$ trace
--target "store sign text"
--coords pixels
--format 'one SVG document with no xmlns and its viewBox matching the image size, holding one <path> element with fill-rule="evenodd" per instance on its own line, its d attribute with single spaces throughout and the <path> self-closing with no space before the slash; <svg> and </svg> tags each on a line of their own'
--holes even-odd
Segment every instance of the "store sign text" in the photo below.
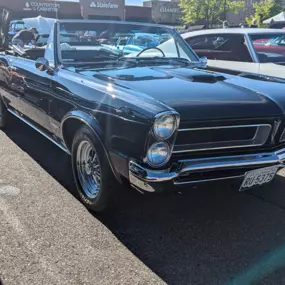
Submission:
<svg viewBox="0 0 285 285">
<path fill-rule="evenodd" d="M 180 9 L 179 8 L 161 7 L 160 10 L 161 13 L 180 13 Z"/>
<path fill-rule="evenodd" d="M 28 11 L 35 11 L 52 12 L 58 12 L 59 7 L 60 9 L 60 4 L 56 3 L 52 3 L 34 2 L 26 2 L 25 7 L 24 6 L 23 10 Z"/>
<path fill-rule="evenodd" d="M 110 3 L 95 2 L 91 2 L 90 5 L 91 8 L 98 8 L 113 9 L 118 9 L 119 7 L 119 5 L 118 4 L 114 4 L 109 2 Z"/>
</svg>

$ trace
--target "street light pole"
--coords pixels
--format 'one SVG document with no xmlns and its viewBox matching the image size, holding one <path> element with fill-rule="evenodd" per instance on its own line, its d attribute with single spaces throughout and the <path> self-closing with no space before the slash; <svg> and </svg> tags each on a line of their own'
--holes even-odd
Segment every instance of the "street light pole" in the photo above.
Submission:
<svg viewBox="0 0 285 285">
<path fill-rule="evenodd" d="M 227 20 L 226 17 L 226 12 L 227 0 L 224 0 L 224 20 L 226 21 Z"/>
</svg>

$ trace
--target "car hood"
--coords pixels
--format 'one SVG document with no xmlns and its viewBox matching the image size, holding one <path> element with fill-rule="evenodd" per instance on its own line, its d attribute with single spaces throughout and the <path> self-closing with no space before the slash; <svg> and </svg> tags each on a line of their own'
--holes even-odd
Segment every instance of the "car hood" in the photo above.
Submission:
<svg viewBox="0 0 285 285">
<path fill-rule="evenodd" d="M 139 67 L 107 70 L 94 72 L 81 72 L 87 76 L 91 76 L 106 82 L 110 82 L 126 89 L 130 92 L 134 90 L 144 93 L 166 104 L 179 112 L 183 121 L 228 118 L 254 118 L 283 116 L 285 112 L 285 101 L 284 84 L 280 83 L 265 82 L 226 74 L 210 72 L 204 69 L 194 68 L 166 66 L 160 66 L 158 67 Z"/>
</svg>

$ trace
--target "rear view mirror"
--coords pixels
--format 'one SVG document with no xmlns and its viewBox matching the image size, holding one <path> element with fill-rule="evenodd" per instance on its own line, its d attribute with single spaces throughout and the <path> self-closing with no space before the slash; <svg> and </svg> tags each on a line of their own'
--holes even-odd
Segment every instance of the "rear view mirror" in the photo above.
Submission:
<svg viewBox="0 0 285 285">
<path fill-rule="evenodd" d="M 45 58 L 38 58 L 35 63 L 35 66 L 38 70 L 43 71 L 47 71 L 49 68 L 49 63 L 47 59 Z"/>
</svg>

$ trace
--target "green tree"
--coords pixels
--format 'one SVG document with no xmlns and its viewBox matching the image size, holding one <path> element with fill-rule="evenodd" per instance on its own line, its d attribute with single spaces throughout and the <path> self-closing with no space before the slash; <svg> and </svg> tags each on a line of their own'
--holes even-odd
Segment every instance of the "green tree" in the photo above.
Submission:
<svg viewBox="0 0 285 285">
<path fill-rule="evenodd" d="M 237 13 L 245 7 L 245 1 L 217 0 L 180 0 L 180 7 L 183 13 L 182 19 L 185 24 L 190 23 L 194 23 L 201 19 L 206 20 L 210 27 L 214 24 L 220 21 L 222 15 L 226 13 L 226 12 L 230 12 Z"/>
<path fill-rule="evenodd" d="M 253 3 L 253 5 L 254 13 L 248 17 L 246 19 L 247 25 L 251 25 L 254 19 L 256 20 L 259 27 L 263 26 L 262 22 L 267 19 L 281 12 L 282 10 L 282 5 L 280 0 L 262 0 L 264 1 Z"/>
</svg>

